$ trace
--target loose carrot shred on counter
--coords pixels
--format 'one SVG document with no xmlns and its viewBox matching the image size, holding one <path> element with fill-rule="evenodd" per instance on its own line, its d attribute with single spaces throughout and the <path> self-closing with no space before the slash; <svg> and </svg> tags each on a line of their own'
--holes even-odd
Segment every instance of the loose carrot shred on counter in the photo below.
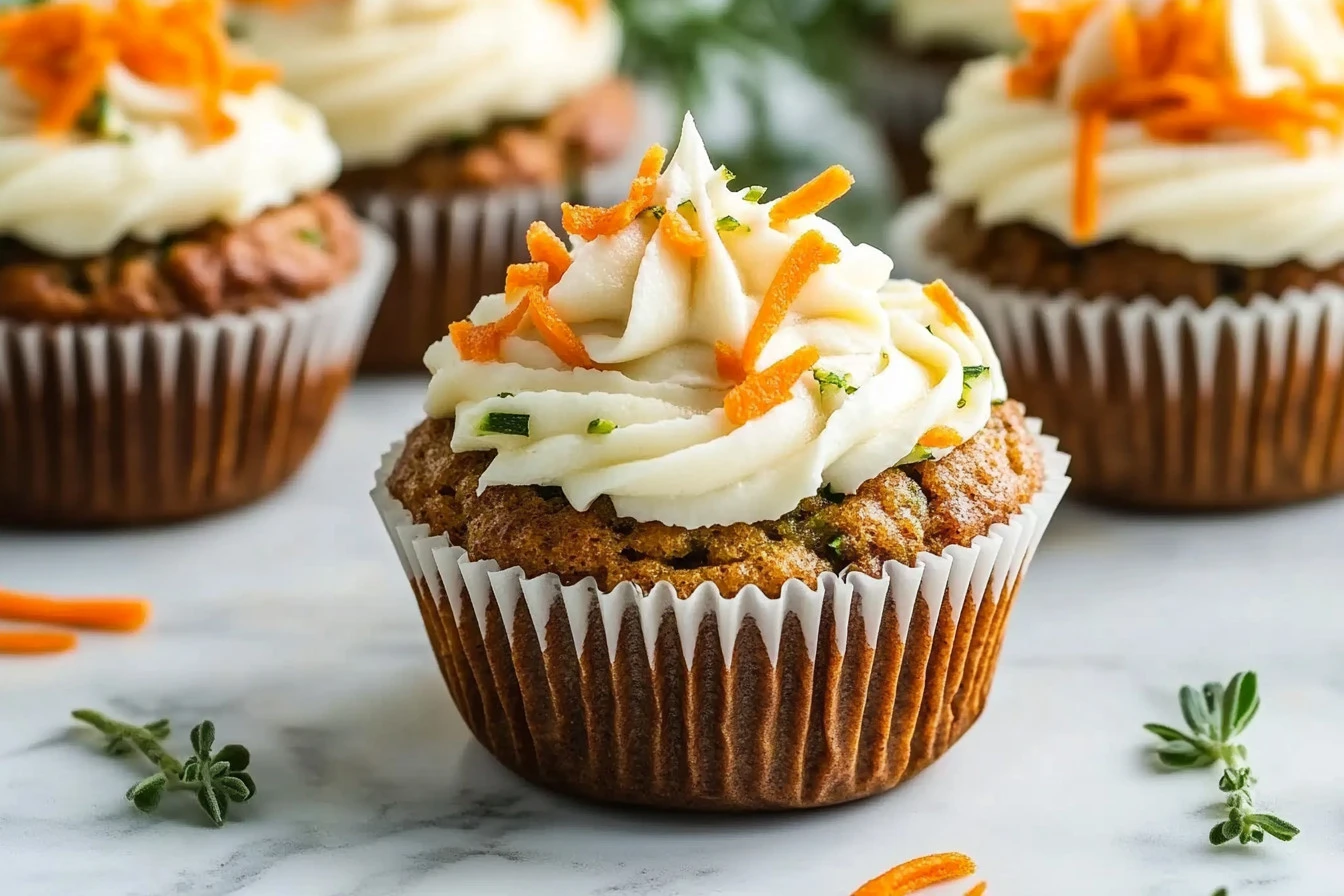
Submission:
<svg viewBox="0 0 1344 896">
<path fill-rule="evenodd" d="M 908 896 L 934 885 L 966 877 L 974 873 L 976 864 L 968 857 L 957 852 L 931 855 L 909 861 L 893 868 L 854 891 L 853 896 Z"/>
<path fill-rule="evenodd" d="M 956 430 L 948 426 L 942 425 L 929 429 L 919 440 L 919 444 L 927 448 L 933 449 L 952 448 L 961 444 L 964 440 Z"/>
<path fill-rule="evenodd" d="M 531 295 L 531 320 L 547 344 L 562 362 L 577 368 L 595 368 L 596 366 L 583 343 L 569 325 L 559 317 L 554 308 L 540 291 L 534 291 Z"/>
<path fill-rule="evenodd" d="M 675 252 L 685 258 L 697 259 L 705 256 L 708 244 L 704 237 L 694 229 L 678 210 L 669 209 L 663 216 L 659 223 L 658 230 L 659 237 Z"/>
<path fill-rule="evenodd" d="M 0 655 L 30 655 L 49 654 L 66 652 L 76 647 L 78 642 L 77 636 L 69 632 L 45 630 L 0 630 Z"/>
<path fill-rule="evenodd" d="M 794 243 L 776 273 L 763 298 L 761 306 L 749 332 L 741 357 L 745 370 L 752 371 L 766 345 L 784 321 L 789 309 L 807 282 L 824 265 L 838 263 L 841 253 L 838 247 L 826 241 L 819 231 L 813 230 L 807 232 Z"/>
<path fill-rule="evenodd" d="M 834 165 L 824 171 L 812 180 L 778 199 L 770 207 L 770 226 L 777 228 L 788 221 L 817 213 L 847 193 L 854 183 L 853 175 L 841 165 Z"/>
<path fill-rule="evenodd" d="M 747 376 L 746 371 L 741 358 L 735 350 L 724 341 L 717 341 L 714 346 L 717 372 L 721 378 L 736 383 L 741 383 Z"/>
<path fill-rule="evenodd" d="M 0 619 L 50 624 L 118 632 L 134 632 L 142 628 L 149 619 L 151 608 L 149 602 L 138 598 L 75 598 L 65 599 L 0 589 Z"/>
<path fill-rule="evenodd" d="M 935 304 L 946 321 L 962 330 L 967 336 L 973 333 L 970 322 L 950 288 L 941 280 L 937 280 L 923 287 L 923 292 L 926 297 Z"/>
<path fill-rule="evenodd" d="M 973 886 L 964 896 L 984 896 L 987 889 L 987 882 L 982 881 Z"/>
<path fill-rule="evenodd" d="M 531 259 L 535 262 L 540 262 L 548 265 L 549 275 L 548 288 L 558 282 L 567 271 L 572 263 L 572 258 L 566 246 L 544 221 L 535 221 L 529 228 L 526 235 L 526 242 Z"/>
<path fill-rule="evenodd" d="M 772 409 L 788 400 L 793 386 L 803 374 L 817 363 L 821 356 L 815 347 L 805 346 L 762 371 L 748 375 L 740 384 L 732 389 L 725 398 L 724 408 L 730 422 L 736 426 L 740 426 L 763 415 Z"/>
</svg>

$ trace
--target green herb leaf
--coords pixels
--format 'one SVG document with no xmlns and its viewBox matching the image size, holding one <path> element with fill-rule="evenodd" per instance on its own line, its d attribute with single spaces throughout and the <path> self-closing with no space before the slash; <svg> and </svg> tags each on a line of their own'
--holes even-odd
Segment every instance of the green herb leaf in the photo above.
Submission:
<svg viewBox="0 0 1344 896">
<path fill-rule="evenodd" d="M 212 722 L 207 720 L 194 727 L 190 734 L 190 741 L 196 757 L 203 763 L 208 762 L 215 737 L 215 728 Z"/>
<path fill-rule="evenodd" d="M 932 460 L 934 455 L 932 451 L 924 446 L 916 444 L 909 454 L 901 463 L 908 464 L 924 462 Z"/>
<path fill-rule="evenodd" d="M 730 183 L 737 176 L 725 166 L 721 165 L 717 172 L 725 183 Z"/>
<path fill-rule="evenodd" d="M 1157 750 L 1157 758 L 1166 766 L 1179 769 L 1206 767 L 1217 761 L 1218 756 L 1202 749 L 1199 745 L 1187 742 L 1179 741 L 1165 744 Z"/>
<path fill-rule="evenodd" d="M 716 229 L 720 232 L 733 232 L 750 233 L 750 227 L 743 224 L 735 218 L 731 216 L 726 216 L 719 218 L 716 222 Z"/>
<path fill-rule="evenodd" d="M 766 195 L 767 188 L 763 186 L 752 186 L 746 192 L 743 197 L 744 200 L 751 203 L 758 203 Z"/>
<path fill-rule="evenodd" d="M 478 435 L 498 434 L 503 435 L 513 435 L 526 437 L 530 436 L 530 415 L 526 414 L 495 412 L 485 413 L 478 424 L 477 429 Z"/>
<path fill-rule="evenodd" d="M 161 771 L 142 780 L 130 788 L 127 793 L 127 797 L 141 812 L 150 813 L 157 808 L 168 785 L 168 776 Z"/>
<path fill-rule="evenodd" d="M 298 229 L 297 236 L 301 241 L 319 248 L 325 248 L 326 244 L 326 238 L 324 232 L 317 228 L 306 227 Z"/>
<path fill-rule="evenodd" d="M 1212 714 L 1201 693 L 1188 686 L 1183 686 L 1179 693 L 1179 698 L 1183 717 L 1191 730 L 1205 737 L 1217 738 L 1217 727 Z"/>
<path fill-rule="evenodd" d="M 1236 674 L 1229 683 L 1224 693 L 1222 703 L 1222 740 L 1226 742 L 1242 733 L 1257 713 L 1260 705 L 1257 675 L 1252 671 Z"/>
<path fill-rule="evenodd" d="M 1246 816 L 1245 820 L 1277 839 L 1286 842 L 1291 840 L 1301 833 L 1300 829 L 1277 816 L 1266 814 L 1254 814 Z"/>
<path fill-rule="evenodd" d="M 957 408 L 964 408 L 969 402 L 973 385 L 978 379 L 989 372 L 989 367 L 984 365 L 963 366 L 963 383 L 961 396 Z"/>
<path fill-rule="evenodd" d="M 1174 728 L 1158 723 L 1149 723 L 1144 725 L 1144 729 L 1166 741 L 1182 741 L 1192 743 L 1197 743 L 1192 737 Z"/>
<path fill-rule="evenodd" d="M 587 434 L 598 435 L 604 435 L 609 434 L 617 429 L 617 424 L 610 420 L 602 418 L 598 418 L 589 422 L 587 429 Z"/>
<path fill-rule="evenodd" d="M 843 559 L 845 543 L 844 535 L 837 534 L 827 541 L 827 546 L 833 553 L 837 559 Z"/>
<path fill-rule="evenodd" d="M 681 202 L 677 207 L 677 211 L 684 216 L 696 212 L 696 208 L 694 204 L 691 200 L 687 199 Z"/>
<path fill-rule="evenodd" d="M 643 210 L 639 213 L 639 217 L 651 217 L 655 220 L 660 220 L 666 215 L 666 208 L 661 205 L 654 205 Z"/>
<path fill-rule="evenodd" d="M 497 394 L 497 397 L 502 398 L 510 398 L 515 397 L 515 393 L 509 392 L 501 392 Z"/>
<path fill-rule="evenodd" d="M 835 394 L 842 390 L 846 394 L 853 394 L 858 391 L 858 387 L 853 384 L 850 374 L 846 373 L 842 375 L 819 368 L 813 368 L 812 373 L 814 378 L 818 384 L 820 394 L 825 397 L 831 394 Z"/>
</svg>

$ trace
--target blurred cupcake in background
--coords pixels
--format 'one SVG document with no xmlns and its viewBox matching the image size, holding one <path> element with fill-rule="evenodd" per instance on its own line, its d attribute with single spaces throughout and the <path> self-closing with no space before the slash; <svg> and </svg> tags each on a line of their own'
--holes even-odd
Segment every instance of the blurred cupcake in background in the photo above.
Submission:
<svg viewBox="0 0 1344 896">
<path fill-rule="evenodd" d="M 879 122 L 886 131 L 900 177 L 909 196 L 928 190 L 929 161 L 922 144 L 925 131 L 941 112 L 947 89 L 965 62 L 998 52 L 1011 51 L 1021 46 L 1021 39 L 1015 24 L 1013 0 L 896 0 L 893 11 L 892 43 L 879 64 L 869 73 L 865 87 Z M 1040 4 L 1059 0 L 1036 0 Z"/>
<path fill-rule="evenodd" d="M 936 194 L 905 213 L 896 227 L 897 252 L 919 276 L 943 276 L 984 318 L 1002 356 L 1009 381 L 1076 457 L 1075 479 L 1082 494 L 1116 503 L 1169 508 L 1237 507 L 1306 498 L 1344 489 L 1344 25 L 1330 0 L 1259 0 L 1253 3 L 1103 2 L 1028 13 L 1021 20 L 1029 49 L 1019 61 L 997 58 L 969 65 L 950 93 L 949 111 L 928 135 Z"/>
<path fill-rule="evenodd" d="M 121 0 L 114 6 L 71 3 L 37 5 L 0 12 L 0 524 L 101 525 L 145 523 L 195 516 L 253 500 L 279 485 L 302 464 L 350 377 L 390 267 L 391 246 L 379 234 L 360 225 L 340 198 L 323 191 L 338 172 L 338 153 L 316 111 L 273 86 L 274 69 L 241 59 L 228 49 L 217 5 L 209 0 L 181 0 L 163 5 Z"/>
<path fill-rule="evenodd" d="M 501 288 L 506 265 L 526 257 L 525 232 L 532 221 L 556 210 L 561 199 L 582 197 L 585 171 L 620 154 L 635 124 L 633 86 L 615 75 L 621 44 L 619 21 L 604 0 L 341 0 L 302 2 L 255 0 L 236 6 L 230 23 L 238 37 L 263 57 L 279 62 L 286 87 L 321 110 L 342 153 L 345 170 L 336 188 L 362 213 L 394 235 L 401 256 L 365 354 L 365 370 L 423 371 L 422 354 L 454 321 L 468 315 L 478 295 Z"/>
</svg>

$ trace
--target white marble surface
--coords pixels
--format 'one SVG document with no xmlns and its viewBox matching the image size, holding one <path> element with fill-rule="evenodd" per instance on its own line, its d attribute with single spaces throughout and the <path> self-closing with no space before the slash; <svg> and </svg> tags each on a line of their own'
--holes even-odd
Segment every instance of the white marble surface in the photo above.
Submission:
<svg viewBox="0 0 1344 896">
<path fill-rule="evenodd" d="M 0 659 L 0 893 L 4 896 L 174 894 L 377 896 L 384 894 L 795 894 L 844 896 L 869 877 L 908 857 L 954 848 L 975 856 L 994 896 L 1206 896 L 1222 885 L 1233 895 L 1336 896 L 1344 891 L 1344 641 L 1342 501 L 1246 516 L 1150 519 L 1066 505 L 1047 537 L 1014 614 L 992 699 L 980 723 L 940 763 L 896 792 L 855 805 L 811 813 L 730 818 L 617 811 L 560 799 L 516 780 L 472 742 L 438 677 L 411 595 L 366 495 L 377 456 L 416 417 L 420 386 L 410 381 L 361 384 L 342 409 L 317 457 L 288 491 L 255 508 L 197 525 L 145 533 L 100 535 L 0 534 L 0 583 L 54 592 L 121 591 L 151 596 L 158 612 L 149 630 L 132 638 L 88 636 L 77 653 L 52 659 Z M 1295 843 L 1214 850 L 1204 839 L 1217 816 L 1215 772 L 1159 774 L 1147 758 L 1146 720 L 1178 721 L 1174 694 L 1179 684 L 1226 677 L 1243 667 L 1261 672 L 1265 707 L 1247 736 L 1262 803 L 1305 829 Z M 221 831 L 204 826 L 194 805 L 143 817 L 121 794 L 144 771 L 137 762 L 106 757 L 66 720 L 69 709 L 85 704 L 138 720 L 170 715 L 181 729 L 210 716 L 224 739 L 250 745 L 262 794 Z M 968 883 L 931 892 L 961 895 Z"/>
</svg>

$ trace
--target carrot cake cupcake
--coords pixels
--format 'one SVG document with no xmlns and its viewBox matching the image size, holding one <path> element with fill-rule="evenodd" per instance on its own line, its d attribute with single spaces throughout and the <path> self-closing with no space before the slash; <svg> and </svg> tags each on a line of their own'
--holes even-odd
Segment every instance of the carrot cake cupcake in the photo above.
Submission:
<svg viewBox="0 0 1344 896">
<path fill-rule="evenodd" d="M 948 113 L 929 134 L 936 196 L 907 213 L 898 225 L 898 251 L 922 277 L 944 277 L 985 319 L 1003 356 L 1009 381 L 1077 458 L 1076 479 L 1083 494 L 1117 503 L 1176 509 L 1264 505 L 1319 495 L 1344 488 L 1344 287 L 1344 233 L 1340 196 L 1344 156 L 1344 32 L 1338 7 L 1327 0 L 1195 3 L 1089 2 L 1021 17 L 1029 52 L 1016 61 L 1003 56 L 969 66 L 952 90 Z"/>
<path fill-rule="evenodd" d="M 345 170 L 336 188 L 362 213 L 395 236 L 401 256 L 364 357 L 365 370 L 421 371 L 424 351 L 452 322 L 468 315 L 480 294 L 500 288 L 507 264 L 526 258 L 525 228 L 545 212 L 554 228 L 560 200 L 582 194 L 585 170 L 621 154 L 635 125 L 633 87 L 615 74 L 621 45 L 619 22 L 605 0 L 356 0 L 249 0 L 237 6 L 231 22 L 246 45 L 282 66 L 286 87 L 321 110 L 343 155 Z"/>
<path fill-rule="evenodd" d="M 1063 487 L 1065 459 L 1005 395 L 997 361 L 981 326 L 944 286 L 889 281 L 892 261 L 872 246 L 853 244 L 815 213 L 849 189 L 850 177 L 838 167 L 773 202 L 761 187 L 735 188 L 726 169 L 714 167 L 690 119 L 667 168 L 661 147 L 650 149 L 625 201 L 609 209 L 565 207 L 573 249 L 538 226 L 532 263 L 511 267 L 504 293 L 488 296 L 429 353 L 428 418 L 386 457 L 374 495 L 414 588 L 444 677 L 469 727 L 500 761 L 531 780 L 597 800 L 715 810 L 777 809 L 837 803 L 886 790 L 936 759 L 969 728 L 985 704 L 1010 605 Z"/>
<path fill-rule="evenodd" d="M 119 0 L 114 6 L 57 2 L 0 11 L 0 523 L 95 525 L 145 523 L 194 516 L 252 500 L 278 486 L 302 463 L 352 372 L 390 261 L 391 248 L 382 236 L 361 227 L 342 201 L 324 190 L 338 171 L 338 154 L 316 112 L 274 86 L 272 68 L 241 59 L 227 48 L 217 6 L 209 0 Z"/>
</svg>

